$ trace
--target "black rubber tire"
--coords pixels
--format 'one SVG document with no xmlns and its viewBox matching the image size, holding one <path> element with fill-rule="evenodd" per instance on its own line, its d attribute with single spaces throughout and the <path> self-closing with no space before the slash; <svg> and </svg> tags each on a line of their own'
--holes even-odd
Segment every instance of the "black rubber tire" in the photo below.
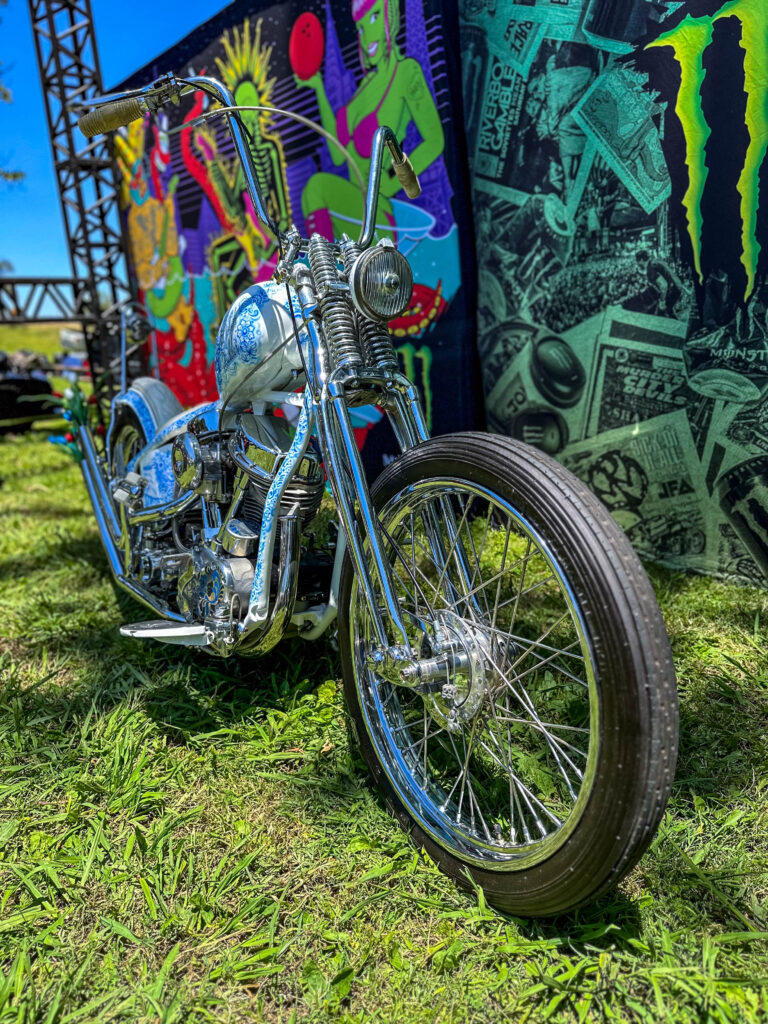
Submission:
<svg viewBox="0 0 768 1024">
<path fill-rule="evenodd" d="M 401 825 L 457 883 L 467 885 L 467 870 L 495 907 L 516 915 L 538 917 L 566 913 L 610 890 L 625 876 L 646 849 L 663 815 L 673 781 L 678 745 L 678 705 L 672 655 L 662 617 L 646 572 L 619 527 L 600 503 L 574 475 L 536 449 L 504 437 L 474 432 L 435 438 L 406 453 L 384 471 L 371 490 L 378 510 L 405 486 L 430 477 L 458 477 L 494 490 L 522 513 L 544 539 L 575 593 L 591 645 L 601 712 L 597 767 L 589 802 L 573 831 L 550 857 L 522 870 L 487 870 L 471 866 L 444 850 L 410 817 L 381 766 L 364 723 L 353 664 L 350 613 L 354 569 L 349 558 L 345 561 L 339 594 L 339 635 L 345 695 L 355 735 L 378 788 Z"/>
</svg>

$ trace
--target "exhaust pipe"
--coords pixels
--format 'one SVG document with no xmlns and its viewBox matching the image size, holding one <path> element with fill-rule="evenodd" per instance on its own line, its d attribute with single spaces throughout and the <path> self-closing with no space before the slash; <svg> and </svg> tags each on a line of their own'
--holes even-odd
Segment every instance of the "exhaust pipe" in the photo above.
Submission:
<svg viewBox="0 0 768 1024">
<path fill-rule="evenodd" d="M 143 586 L 126 576 L 120 549 L 128 540 L 123 534 L 115 512 L 114 504 L 102 472 L 91 431 L 86 425 L 78 427 L 77 437 L 82 455 L 81 468 L 85 484 L 94 512 L 102 541 L 112 573 L 118 585 L 136 599 L 163 617 L 178 622 L 187 622 L 183 615 L 174 611 L 164 602 L 156 598 Z"/>
<path fill-rule="evenodd" d="M 250 655 L 265 653 L 277 644 L 284 634 L 291 617 L 296 597 L 300 551 L 300 534 L 298 513 L 294 511 L 279 518 L 280 534 L 280 542 L 277 587 L 273 605 L 262 630 L 252 628 L 244 632 L 241 641 L 237 644 L 236 649 Z"/>
</svg>

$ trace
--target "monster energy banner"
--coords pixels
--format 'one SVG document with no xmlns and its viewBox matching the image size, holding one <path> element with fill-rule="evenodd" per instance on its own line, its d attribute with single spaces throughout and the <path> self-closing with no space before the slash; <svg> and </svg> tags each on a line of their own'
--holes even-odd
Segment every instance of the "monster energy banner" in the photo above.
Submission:
<svg viewBox="0 0 768 1024">
<path fill-rule="evenodd" d="M 454 155 L 453 112 L 461 103 L 457 19 L 444 16 L 435 0 L 286 0 L 272 4 L 235 2 L 123 84 L 143 85 L 164 72 L 213 75 L 226 83 L 241 106 L 280 106 L 315 121 L 344 146 L 366 183 L 373 139 L 377 127 L 388 123 L 403 141 L 424 188 L 417 202 L 408 201 L 388 167 L 384 172 L 377 233 L 394 239 L 413 265 L 415 284 L 411 307 L 391 326 L 405 371 L 422 389 L 427 419 L 436 433 L 475 426 L 477 406 L 473 382 L 475 314 L 461 281 L 472 280 L 464 254 L 472 249 L 464 203 L 469 190 Z M 276 243 L 257 220 L 223 118 L 199 121 L 209 102 L 202 90 L 145 122 L 135 122 L 116 137 L 117 156 L 122 175 L 122 200 L 135 285 L 151 319 L 158 372 L 186 405 L 216 397 L 213 362 L 217 326 L 230 303 L 247 285 L 271 277 L 278 259 Z M 317 230 L 327 237 L 360 233 L 362 192 L 338 148 L 303 125 L 268 110 L 243 112 L 259 179 L 273 217 L 283 230 L 295 223 L 306 236 Z M 371 472 L 377 474 L 398 449 L 379 409 L 354 410 L 357 437 Z"/>
<path fill-rule="evenodd" d="M 579 475 L 613 512 L 640 553 L 672 565 L 765 584 L 768 571 L 768 260 L 761 246 L 768 235 L 765 156 L 768 145 L 768 3 L 764 0 L 461 0 L 463 83 L 479 260 L 479 341 L 490 428 L 539 445 Z"/>
</svg>

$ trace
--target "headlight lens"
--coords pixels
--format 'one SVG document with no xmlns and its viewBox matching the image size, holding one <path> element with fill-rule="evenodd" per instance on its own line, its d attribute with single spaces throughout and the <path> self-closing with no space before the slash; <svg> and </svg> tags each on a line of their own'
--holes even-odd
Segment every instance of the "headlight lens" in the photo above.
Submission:
<svg viewBox="0 0 768 1024">
<path fill-rule="evenodd" d="M 367 318 L 383 322 L 387 322 L 403 314 L 408 307 L 413 293 L 413 277 L 411 269 L 405 257 L 397 251 L 391 241 L 384 240 L 376 246 L 362 253 L 354 264 L 349 277 L 350 292 L 356 308 Z"/>
</svg>

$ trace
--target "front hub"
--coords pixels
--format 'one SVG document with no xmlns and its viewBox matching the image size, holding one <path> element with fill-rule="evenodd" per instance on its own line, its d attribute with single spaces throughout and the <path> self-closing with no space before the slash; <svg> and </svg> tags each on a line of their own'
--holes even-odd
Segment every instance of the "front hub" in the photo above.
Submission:
<svg viewBox="0 0 768 1024">
<path fill-rule="evenodd" d="M 433 636 L 424 640 L 424 644 L 433 646 L 433 656 L 428 661 L 447 663 L 440 678 L 442 684 L 439 689 L 433 689 L 424 697 L 427 710 L 434 721 L 450 731 L 461 731 L 465 725 L 480 713 L 486 695 L 488 673 L 483 650 L 487 645 L 479 627 L 446 610 L 441 610 L 435 615 Z"/>
<path fill-rule="evenodd" d="M 399 646 L 377 649 L 369 659 L 369 665 L 379 678 L 394 685 L 411 689 L 420 694 L 432 719 L 444 728 L 458 733 L 480 713 L 495 674 L 487 657 L 491 645 L 481 626 L 463 619 L 447 609 L 435 613 L 431 631 L 423 635 L 418 658 L 414 658 L 408 650 Z"/>
</svg>

